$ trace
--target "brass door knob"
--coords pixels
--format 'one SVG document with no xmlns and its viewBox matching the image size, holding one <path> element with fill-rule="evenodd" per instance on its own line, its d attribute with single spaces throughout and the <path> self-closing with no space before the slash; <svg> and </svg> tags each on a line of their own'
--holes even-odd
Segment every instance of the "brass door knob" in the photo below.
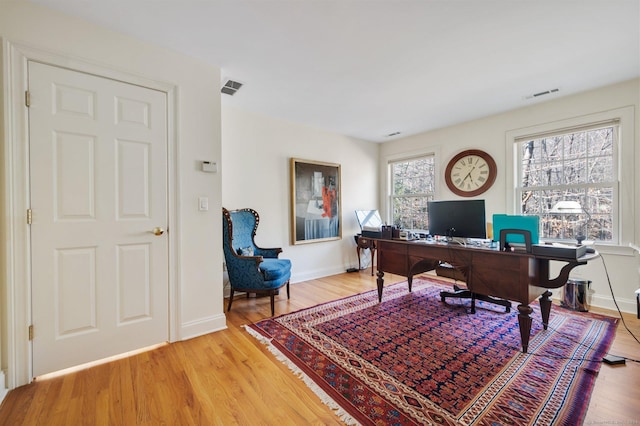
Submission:
<svg viewBox="0 0 640 426">
<path fill-rule="evenodd" d="M 162 235 L 165 231 L 164 229 L 159 227 L 155 227 L 152 231 L 154 235 L 158 236 Z"/>
</svg>

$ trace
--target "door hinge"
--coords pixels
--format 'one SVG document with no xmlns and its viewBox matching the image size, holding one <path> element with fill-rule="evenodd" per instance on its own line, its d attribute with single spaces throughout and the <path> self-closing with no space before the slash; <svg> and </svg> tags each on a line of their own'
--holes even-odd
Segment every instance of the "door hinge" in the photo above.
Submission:
<svg viewBox="0 0 640 426">
<path fill-rule="evenodd" d="M 32 224 L 32 209 L 28 208 L 30 209 L 27 209 L 27 214 L 26 221 L 27 219 L 27 224 L 30 225 Z"/>
<path fill-rule="evenodd" d="M 26 107 L 30 107 L 30 93 L 29 91 L 25 91 L 25 105 Z"/>
<path fill-rule="evenodd" d="M 33 340 L 34 336 L 34 329 L 33 325 L 30 325 L 28 328 L 28 340 L 31 341 Z"/>
</svg>

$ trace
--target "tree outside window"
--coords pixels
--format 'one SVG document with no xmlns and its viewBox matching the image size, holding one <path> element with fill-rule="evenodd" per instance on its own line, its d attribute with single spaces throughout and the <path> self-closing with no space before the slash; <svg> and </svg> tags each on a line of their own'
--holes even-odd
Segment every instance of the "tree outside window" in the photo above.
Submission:
<svg viewBox="0 0 640 426">
<path fill-rule="evenodd" d="M 519 163 L 519 185 L 517 189 L 522 215 L 539 215 L 541 224 L 541 237 L 550 240 L 575 240 L 579 234 L 585 236 L 587 240 L 610 242 L 615 238 L 617 187 L 617 172 L 616 149 L 618 129 L 616 123 L 606 123 L 601 125 L 584 127 L 565 132 L 518 140 Z M 567 213 L 555 208 L 562 201 L 577 202 L 583 212 L 570 211 Z"/>
<path fill-rule="evenodd" d="M 435 158 L 432 154 L 428 156 L 403 160 L 390 163 L 391 185 L 391 204 L 393 225 L 402 229 L 428 230 L 427 202 L 434 199 L 435 185 Z"/>
</svg>

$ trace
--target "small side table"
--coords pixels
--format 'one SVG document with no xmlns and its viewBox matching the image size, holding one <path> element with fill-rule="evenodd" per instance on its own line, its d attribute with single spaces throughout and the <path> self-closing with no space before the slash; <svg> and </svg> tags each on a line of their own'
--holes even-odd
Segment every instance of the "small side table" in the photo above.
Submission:
<svg viewBox="0 0 640 426">
<path fill-rule="evenodd" d="M 360 235 L 355 236 L 356 243 L 356 247 L 359 265 L 359 271 L 361 268 L 361 259 L 360 254 L 362 249 L 371 249 L 371 275 L 374 276 L 375 253 L 376 249 L 376 243 L 374 239 L 367 238 Z"/>
</svg>

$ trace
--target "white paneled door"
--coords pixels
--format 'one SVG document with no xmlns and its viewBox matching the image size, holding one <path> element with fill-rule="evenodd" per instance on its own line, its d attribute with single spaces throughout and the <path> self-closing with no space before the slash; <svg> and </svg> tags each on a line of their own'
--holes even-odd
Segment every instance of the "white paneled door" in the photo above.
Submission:
<svg viewBox="0 0 640 426">
<path fill-rule="evenodd" d="M 28 65 L 28 79 L 30 99 L 29 116 L 30 199 L 32 212 L 31 237 L 31 257 L 33 348 L 33 375 L 36 376 L 163 342 L 168 341 L 168 238 L 165 230 L 167 223 L 167 109 L 166 93 L 105 78 L 31 61 Z"/>
</svg>

